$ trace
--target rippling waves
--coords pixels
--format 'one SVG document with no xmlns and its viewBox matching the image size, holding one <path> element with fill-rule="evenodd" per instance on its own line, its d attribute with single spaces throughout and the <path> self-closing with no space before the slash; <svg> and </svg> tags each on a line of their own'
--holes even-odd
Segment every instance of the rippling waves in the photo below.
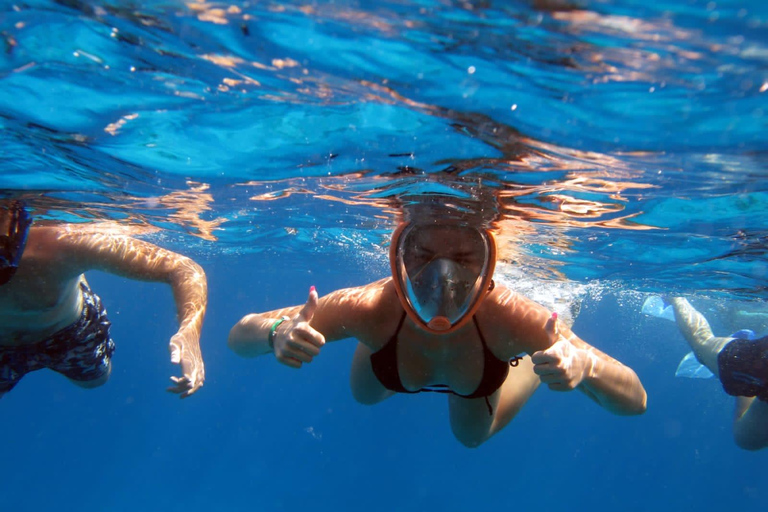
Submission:
<svg viewBox="0 0 768 512">
<path fill-rule="evenodd" d="M 512 254 L 506 260 L 544 279 L 612 282 L 617 286 L 648 291 L 673 288 L 758 297 L 766 291 L 767 202 L 768 9 L 763 1 L 571 2 L 557 0 L 517 2 L 401 1 L 355 2 L 142 2 L 140 8 L 116 1 L 97 5 L 84 1 L 28 2 L 2 6 L 0 40 L 0 188 L 22 190 L 39 215 L 79 222 L 110 219 L 137 231 L 163 230 L 154 237 L 184 244 L 191 251 L 234 254 L 267 251 L 382 254 L 395 219 L 391 201 L 404 194 L 455 193 L 468 184 L 495 192 Z"/>
</svg>

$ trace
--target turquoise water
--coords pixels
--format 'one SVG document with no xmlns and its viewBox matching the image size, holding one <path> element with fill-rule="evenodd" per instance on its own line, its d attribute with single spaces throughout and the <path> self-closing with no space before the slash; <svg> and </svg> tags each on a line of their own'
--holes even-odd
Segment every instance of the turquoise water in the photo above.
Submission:
<svg viewBox="0 0 768 512">
<path fill-rule="evenodd" d="M 768 178 L 768 7 L 760 1 L 570 2 L 179 2 L 104 3 L 64 1 L 2 2 L 0 21 L 0 188 L 35 197 L 49 208 L 39 217 L 74 222 L 116 221 L 145 239 L 196 258 L 209 274 L 210 302 L 202 338 L 208 380 L 200 393 L 182 403 L 163 391 L 171 373 L 166 344 L 176 328 L 172 298 L 167 287 L 94 273 L 88 277 L 109 311 L 118 348 L 111 382 L 98 390 L 79 390 L 52 372 L 36 372 L 0 401 L 3 414 L 0 510 L 188 511 L 205 510 L 489 510 L 497 508 L 575 510 L 725 509 L 762 510 L 766 454 L 738 451 L 731 439 L 732 402 L 715 381 L 674 378 L 674 370 L 688 349 L 672 323 L 639 314 L 645 295 L 658 292 L 692 295 L 719 334 L 732 333 L 765 305 Z M 476 182 L 504 197 L 502 212 L 515 227 L 516 254 L 497 269 L 498 279 L 553 307 L 582 301 L 574 329 L 581 337 L 635 369 L 649 393 L 649 410 L 639 418 L 614 417 L 582 397 L 540 390 L 508 428 L 477 450 L 462 448 L 451 435 L 443 396 L 399 396 L 371 408 L 354 403 L 347 385 L 353 341 L 334 343 L 310 366 L 294 372 L 269 359 L 239 360 L 224 346 L 228 329 L 244 314 L 303 301 L 311 284 L 323 293 L 372 281 L 388 274 L 387 238 L 395 222 L 388 201 L 399 194 L 454 190 L 446 182 Z"/>
</svg>

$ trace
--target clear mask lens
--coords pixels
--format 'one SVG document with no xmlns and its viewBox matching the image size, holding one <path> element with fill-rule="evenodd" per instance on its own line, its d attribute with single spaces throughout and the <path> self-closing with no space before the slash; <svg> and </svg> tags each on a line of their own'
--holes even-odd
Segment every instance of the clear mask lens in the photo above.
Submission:
<svg viewBox="0 0 768 512">
<path fill-rule="evenodd" d="M 461 266 L 456 262 L 446 258 L 438 258 L 426 264 L 407 279 L 407 289 L 409 300 L 420 317 L 427 323 L 435 317 L 440 316 L 448 318 L 453 324 L 464 315 L 470 307 L 472 292 L 476 286 L 479 277 Z"/>
</svg>

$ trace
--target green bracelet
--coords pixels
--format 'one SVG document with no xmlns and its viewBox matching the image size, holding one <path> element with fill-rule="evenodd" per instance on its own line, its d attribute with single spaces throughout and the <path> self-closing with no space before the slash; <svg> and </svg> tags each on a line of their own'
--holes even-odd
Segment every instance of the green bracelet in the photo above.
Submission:
<svg viewBox="0 0 768 512">
<path fill-rule="evenodd" d="M 270 349 L 274 349 L 274 338 L 276 334 L 277 329 L 284 321 L 289 320 L 290 317 L 284 316 L 279 319 L 275 321 L 270 330 L 268 337 L 268 344 Z"/>
</svg>

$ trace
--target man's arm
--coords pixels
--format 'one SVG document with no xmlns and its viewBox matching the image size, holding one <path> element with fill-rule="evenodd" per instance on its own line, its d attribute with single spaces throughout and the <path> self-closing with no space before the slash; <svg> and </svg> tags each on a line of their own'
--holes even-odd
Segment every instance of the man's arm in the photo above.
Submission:
<svg viewBox="0 0 768 512">
<path fill-rule="evenodd" d="M 191 259 L 147 242 L 125 236 L 89 233 L 78 233 L 77 228 L 71 226 L 60 230 L 57 243 L 62 266 L 77 274 L 90 270 L 99 270 L 136 280 L 163 282 L 171 286 L 177 308 L 179 330 L 170 340 L 171 362 L 181 365 L 182 377 L 171 377 L 174 384 L 168 389 L 184 398 L 198 390 L 205 383 L 204 367 L 199 342 L 202 326 L 207 305 L 207 283 L 204 270 Z"/>
</svg>

